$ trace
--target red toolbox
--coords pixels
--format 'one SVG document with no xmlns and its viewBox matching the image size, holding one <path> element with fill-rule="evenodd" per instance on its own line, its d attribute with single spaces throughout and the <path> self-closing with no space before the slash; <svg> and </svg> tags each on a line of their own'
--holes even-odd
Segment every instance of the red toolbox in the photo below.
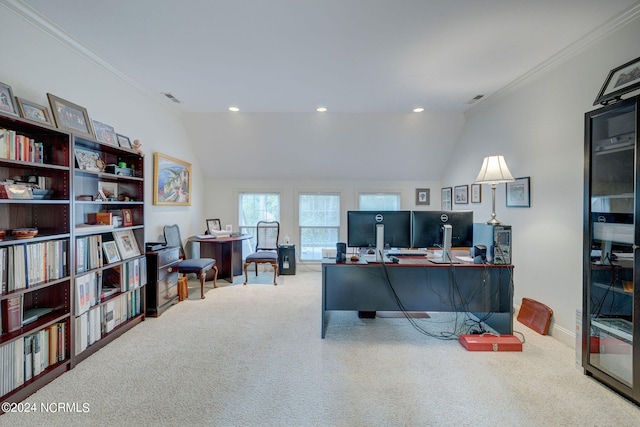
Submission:
<svg viewBox="0 0 640 427">
<path fill-rule="evenodd" d="M 469 351 L 522 351 L 522 343 L 519 338 L 512 335 L 475 334 L 465 334 L 463 335 L 459 335 L 459 342 Z"/>
</svg>

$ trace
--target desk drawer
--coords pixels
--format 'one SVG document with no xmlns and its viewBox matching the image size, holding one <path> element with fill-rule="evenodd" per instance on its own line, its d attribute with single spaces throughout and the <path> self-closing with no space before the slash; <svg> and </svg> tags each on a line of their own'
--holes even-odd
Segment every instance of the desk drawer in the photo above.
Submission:
<svg viewBox="0 0 640 427">
<path fill-rule="evenodd" d="M 179 259 L 179 247 L 174 249 L 165 250 L 158 254 L 158 264 L 159 268 L 162 268 L 173 263 L 177 263 Z"/>
</svg>

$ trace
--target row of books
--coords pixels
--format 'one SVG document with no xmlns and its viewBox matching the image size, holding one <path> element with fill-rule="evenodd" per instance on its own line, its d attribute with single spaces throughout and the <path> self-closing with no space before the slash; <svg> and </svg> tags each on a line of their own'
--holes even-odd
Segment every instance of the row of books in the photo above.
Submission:
<svg viewBox="0 0 640 427">
<path fill-rule="evenodd" d="M 0 396 L 8 393 L 40 374 L 50 366 L 65 360 L 66 356 L 66 326 L 64 322 L 59 322 L 32 334 L 23 337 L 0 346 Z"/>
<path fill-rule="evenodd" d="M 141 314 L 141 297 L 140 288 L 135 291 L 121 295 L 97 307 L 92 308 L 75 318 L 75 353 L 77 355 L 99 340 L 118 326 L 131 318 Z"/>
<path fill-rule="evenodd" d="M 0 248 L 0 292 L 5 293 L 30 287 L 50 281 L 62 278 L 68 275 L 67 262 L 68 240 L 54 240 L 50 241 L 26 244 L 19 244 Z"/>
<path fill-rule="evenodd" d="M 103 264 L 102 259 L 102 235 L 98 234 L 99 235 L 93 235 L 76 238 L 76 273 L 80 273 L 102 267 Z"/>
<path fill-rule="evenodd" d="M 0 128 L 0 158 L 30 162 L 40 163 L 44 163 L 44 146 L 42 142 L 37 142 L 33 139 L 23 135 L 17 134 L 17 131 Z"/>
<path fill-rule="evenodd" d="M 75 286 L 76 316 L 86 312 L 95 305 L 114 294 L 136 289 L 146 284 L 146 258 L 137 258 L 103 271 L 92 272 L 75 278 Z"/>
</svg>

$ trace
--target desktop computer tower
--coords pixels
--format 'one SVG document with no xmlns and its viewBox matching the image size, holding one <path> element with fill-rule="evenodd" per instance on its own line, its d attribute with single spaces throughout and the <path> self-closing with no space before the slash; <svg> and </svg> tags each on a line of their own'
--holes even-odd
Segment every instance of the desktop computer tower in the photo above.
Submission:
<svg viewBox="0 0 640 427">
<path fill-rule="evenodd" d="M 487 262 L 491 264 L 512 264 L 512 230 L 510 225 L 496 225 L 477 223 L 473 223 L 473 245 L 484 245 L 486 248 L 486 254 Z"/>
</svg>

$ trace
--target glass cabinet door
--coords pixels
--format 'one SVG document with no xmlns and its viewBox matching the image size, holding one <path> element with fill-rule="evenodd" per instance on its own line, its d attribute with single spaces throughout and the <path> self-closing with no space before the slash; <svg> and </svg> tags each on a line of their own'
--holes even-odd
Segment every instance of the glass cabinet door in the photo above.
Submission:
<svg viewBox="0 0 640 427">
<path fill-rule="evenodd" d="M 589 260 L 586 269 L 585 299 L 587 340 L 587 363 L 625 385 L 633 388 L 633 371 L 634 279 L 635 229 L 636 135 L 635 130 L 636 102 L 624 102 L 590 113 L 586 125 L 590 163 L 588 169 L 589 208 L 585 220 L 589 222 Z"/>
</svg>

